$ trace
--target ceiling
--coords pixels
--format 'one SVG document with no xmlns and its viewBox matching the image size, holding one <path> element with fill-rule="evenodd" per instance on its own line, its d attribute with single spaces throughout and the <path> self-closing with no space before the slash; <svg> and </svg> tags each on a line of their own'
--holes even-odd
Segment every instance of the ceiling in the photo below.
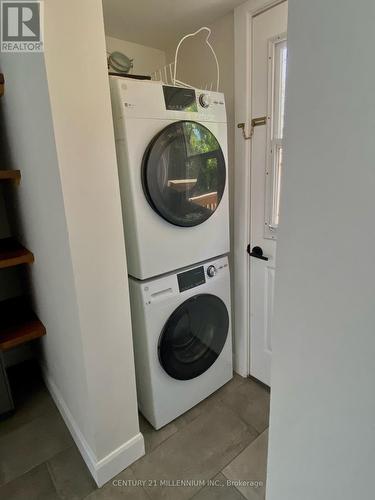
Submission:
<svg viewBox="0 0 375 500">
<path fill-rule="evenodd" d="M 105 26 L 106 34 L 110 36 L 161 49 L 166 49 L 175 44 L 180 37 L 227 14 L 235 7 L 245 0 L 103 0 Z"/>
</svg>

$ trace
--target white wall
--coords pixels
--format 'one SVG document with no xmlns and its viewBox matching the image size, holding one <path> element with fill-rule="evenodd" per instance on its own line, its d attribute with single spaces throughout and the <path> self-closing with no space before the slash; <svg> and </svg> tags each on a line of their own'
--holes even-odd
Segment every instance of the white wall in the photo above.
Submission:
<svg viewBox="0 0 375 500">
<path fill-rule="evenodd" d="M 143 437 L 139 435 L 125 251 L 115 149 L 106 64 L 101 0 L 45 0 L 45 55 L 2 54 L 1 69 L 7 78 L 7 91 L 3 105 L 12 164 L 22 170 L 22 184 L 19 190 L 20 231 L 26 243 L 35 253 L 36 261 L 32 269 L 32 281 L 37 312 L 48 329 L 43 344 L 43 357 L 49 387 L 95 479 L 101 484 L 143 454 Z"/>
<path fill-rule="evenodd" d="M 35 253 L 35 263 L 31 268 L 31 278 L 37 310 L 48 331 L 44 346 L 47 364 L 51 364 L 50 372 L 83 434 L 89 440 L 88 424 L 84 409 L 88 403 L 88 393 L 82 358 L 81 334 L 67 230 L 54 137 L 44 63 L 43 55 L 1 54 L 1 70 L 6 76 L 6 92 L 2 100 L 2 110 L 6 137 L 5 141 L 9 146 L 10 163 L 15 168 L 20 168 L 22 177 L 20 186 L 16 189 L 18 216 L 18 231 L 23 241 Z M 26 70 L 28 75 L 28 90 L 26 93 L 23 76 Z"/>
<path fill-rule="evenodd" d="M 133 68 L 130 73 L 140 75 L 149 75 L 153 72 L 165 66 L 166 62 L 166 55 L 164 51 L 150 47 L 131 42 L 108 36 L 106 36 L 106 41 L 107 51 L 110 53 L 116 51 L 122 52 L 123 53 L 133 60 Z"/>
<path fill-rule="evenodd" d="M 375 68 L 373 63 L 375 4 L 372 0 L 363 0 L 360 5 L 348 0 L 289 0 L 288 50 L 289 54 L 286 124 L 286 160 L 281 212 L 273 339 L 274 343 L 268 485 L 268 500 L 346 500 L 372 498 L 375 456 L 375 404 L 374 391 L 375 369 L 375 306 L 375 268 L 372 261 L 375 250 L 374 221 L 375 206 L 374 129 L 374 92 Z"/>
</svg>

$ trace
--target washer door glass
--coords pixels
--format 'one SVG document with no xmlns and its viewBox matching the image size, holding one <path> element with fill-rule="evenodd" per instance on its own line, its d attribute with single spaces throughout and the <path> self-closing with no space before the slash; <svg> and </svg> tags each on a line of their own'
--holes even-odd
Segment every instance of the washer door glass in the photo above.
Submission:
<svg viewBox="0 0 375 500">
<path fill-rule="evenodd" d="M 166 372 L 172 377 L 179 380 L 188 380 L 199 376 L 211 367 L 221 353 L 227 339 L 229 327 L 229 317 L 227 309 L 223 301 L 214 295 L 203 294 L 192 297 L 179 306 L 169 318 L 160 336 L 158 348 L 159 361 Z"/>
<path fill-rule="evenodd" d="M 169 125 L 158 134 L 149 145 L 144 155 L 142 169 L 142 180 L 144 192 L 148 201 L 154 210 L 167 221 L 177 226 L 190 227 L 200 224 L 206 220 L 215 212 L 222 198 L 226 181 L 226 169 L 224 156 L 221 148 L 216 138 L 209 129 L 198 123 L 190 121 L 181 121 Z"/>
</svg>

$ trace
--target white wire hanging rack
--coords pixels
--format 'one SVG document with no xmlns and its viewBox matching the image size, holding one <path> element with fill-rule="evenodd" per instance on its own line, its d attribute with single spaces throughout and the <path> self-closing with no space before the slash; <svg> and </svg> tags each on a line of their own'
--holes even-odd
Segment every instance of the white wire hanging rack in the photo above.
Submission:
<svg viewBox="0 0 375 500">
<path fill-rule="evenodd" d="M 217 56 L 209 40 L 211 35 L 211 29 L 207 27 L 202 27 L 194 32 L 186 35 L 181 39 L 176 48 L 175 57 L 173 62 L 159 69 L 151 74 L 151 79 L 155 81 L 160 81 L 164 84 L 178 87 L 197 88 L 189 84 L 182 81 L 177 78 L 178 57 L 181 46 L 185 40 L 186 40 L 197 35 L 203 31 L 207 31 L 207 35 L 205 39 L 205 42 L 209 48 L 215 60 L 217 73 L 216 84 L 214 87 L 214 81 L 202 83 L 199 88 L 205 90 L 214 90 L 219 91 L 220 79 L 220 69 Z"/>
</svg>

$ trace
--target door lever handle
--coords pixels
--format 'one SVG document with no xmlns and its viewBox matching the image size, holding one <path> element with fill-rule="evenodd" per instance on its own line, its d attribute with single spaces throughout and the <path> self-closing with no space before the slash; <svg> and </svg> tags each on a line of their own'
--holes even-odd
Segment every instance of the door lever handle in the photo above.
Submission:
<svg viewBox="0 0 375 500">
<path fill-rule="evenodd" d="M 248 245 L 247 250 L 247 251 L 251 257 L 254 257 L 268 262 L 269 258 L 263 255 L 263 251 L 261 247 L 257 246 L 253 247 L 253 248 L 250 252 L 250 245 Z"/>
</svg>

